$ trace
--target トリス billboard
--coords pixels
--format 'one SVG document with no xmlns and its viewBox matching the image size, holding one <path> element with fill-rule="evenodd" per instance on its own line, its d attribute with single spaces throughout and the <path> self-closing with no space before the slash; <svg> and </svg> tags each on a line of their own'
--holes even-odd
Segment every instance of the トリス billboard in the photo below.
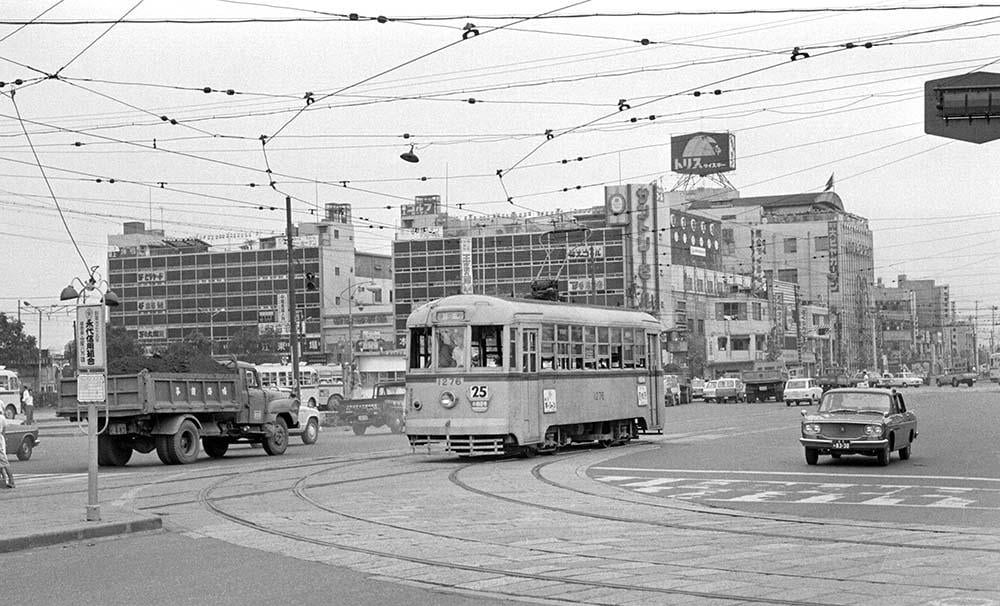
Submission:
<svg viewBox="0 0 1000 606">
<path fill-rule="evenodd" d="M 692 134 L 673 136 L 671 140 L 671 170 L 676 173 L 700 175 L 700 176 L 731 171 L 735 169 L 735 140 L 733 135 L 729 133 L 716 133 L 698 132 Z"/>
</svg>

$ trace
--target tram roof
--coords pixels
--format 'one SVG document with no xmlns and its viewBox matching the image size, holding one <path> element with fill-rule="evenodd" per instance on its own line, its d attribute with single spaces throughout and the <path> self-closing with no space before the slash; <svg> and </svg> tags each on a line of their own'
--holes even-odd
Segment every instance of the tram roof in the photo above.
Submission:
<svg viewBox="0 0 1000 606">
<path fill-rule="evenodd" d="M 489 321 L 494 322 L 512 319 L 517 315 L 522 316 L 539 315 L 541 320 L 563 322 L 598 321 L 605 324 L 645 324 L 665 331 L 663 324 L 648 312 L 609 307 L 529 299 L 504 298 L 485 295 L 453 295 L 426 303 L 411 312 L 407 321 L 407 327 L 420 326 L 436 323 L 432 321 L 434 312 L 443 310 L 474 309 L 483 310 L 483 315 L 489 314 Z M 476 323 L 475 314 L 471 314 L 465 318 L 465 323 Z"/>
</svg>

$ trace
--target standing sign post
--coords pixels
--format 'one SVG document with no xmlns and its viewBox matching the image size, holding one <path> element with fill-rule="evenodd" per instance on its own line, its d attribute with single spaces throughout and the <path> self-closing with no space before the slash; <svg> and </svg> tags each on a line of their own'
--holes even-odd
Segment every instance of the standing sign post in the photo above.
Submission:
<svg viewBox="0 0 1000 606">
<path fill-rule="evenodd" d="M 88 436 L 88 502 L 86 512 L 86 521 L 100 521 L 100 507 L 98 499 L 98 449 L 97 404 L 106 401 L 106 340 L 105 307 L 103 303 L 95 304 L 82 304 L 77 307 L 76 339 L 77 351 L 77 402 L 87 403 Z"/>
</svg>

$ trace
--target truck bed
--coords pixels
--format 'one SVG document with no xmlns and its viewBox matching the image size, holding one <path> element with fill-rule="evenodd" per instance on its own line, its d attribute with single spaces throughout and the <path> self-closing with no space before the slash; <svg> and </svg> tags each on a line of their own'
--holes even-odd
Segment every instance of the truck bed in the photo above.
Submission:
<svg viewBox="0 0 1000 606">
<path fill-rule="evenodd" d="M 140 414 L 193 412 L 237 412 L 245 407 L 237 397 L 239 374 L 144 373 L 134 375 L 118 375 L 108 377 L 107 389 L 108 395 L 108 411 L 111 416 L 128 416 Z M 65 379 L 61 382 L 57 416 L 75 416 L 77 412 L 77 383 L 75 379 Z M 102 413 L 105 406 L 101 404 Z"/>
</svg>

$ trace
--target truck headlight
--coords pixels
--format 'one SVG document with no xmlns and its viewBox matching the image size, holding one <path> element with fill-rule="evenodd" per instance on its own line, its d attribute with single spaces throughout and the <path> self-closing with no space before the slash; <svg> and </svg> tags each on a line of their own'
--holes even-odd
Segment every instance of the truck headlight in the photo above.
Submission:
<svg viewBox="0 0 1000 606">
<path fill-rule="evenodd" d="M 882 425 L 867 425 L 865 428 L 865 435 L 873 437 L 881 437 L 884 429 Z"/>
<path fill-rule="evenodd" d="M 446 391 L 441 393 L 440 400 L 441 406 L 447 409 L 450 409 L 454 407 L 456 403 L 456 399 L 454 394 L 450 392 Z"/>
<path fill-rule="evenodd" d="M 802 430 L 804 434 L 814 435 L 820 433 L 820 428 L 818 424 L 807 423 L 802 426 Z"/>
</svg>

